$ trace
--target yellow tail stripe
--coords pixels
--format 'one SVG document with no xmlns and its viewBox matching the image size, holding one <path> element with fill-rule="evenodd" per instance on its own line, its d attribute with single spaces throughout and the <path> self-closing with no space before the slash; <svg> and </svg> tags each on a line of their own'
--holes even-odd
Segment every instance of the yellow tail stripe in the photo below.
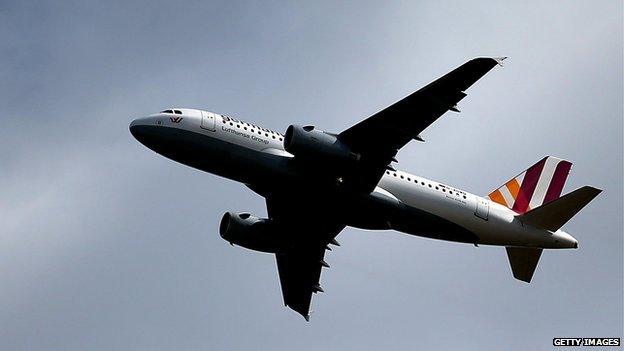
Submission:
<svg viewBox="0 0 624 351">
<path fill-rule="evenodd" d="M 513 198 L 516 199 L 520 189 L 520 185 L 518 181 L 515 178 L 506 183 L 506 185 Z"/>
<path fill-rule="evenodd" d="M 505 206 L 509 207 L 509 206 L 506 202 L 503 196 L 499 190 L 495 190 L 495 191 L 491 193 L 488 195 L 491 200 Z"/>
</svg>

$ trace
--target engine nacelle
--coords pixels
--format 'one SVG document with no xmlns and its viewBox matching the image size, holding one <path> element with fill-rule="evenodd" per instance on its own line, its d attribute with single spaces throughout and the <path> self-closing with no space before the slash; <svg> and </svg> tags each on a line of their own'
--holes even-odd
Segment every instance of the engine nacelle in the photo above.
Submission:
<svg viewBox="0 0 624 351">
<path fill-rule="evenodd" d="M 275 229 L 270 220 L 256 217 L 246 213 L 238 213 L 226 212 L 222 217 L 219 228 L 219 232 L 222 238 L 231 243 L 253 250 L 271 253 L 276 253 L 284 249 L 285 243 L 280 233 Z"/>
<path fill-rule="evenodd" d="M 308 126 L 290 125 L 287 129 L 284 138 L 284 147 L 286 151 L 298 157 L 306 159 L 313 159 L 325 162 L 334 162 L 338 163 L 359 161 L 360 155 L 352 152 L 345 144 L 338 140 L 336 136 L 314 128 L 314 126 Z"/>
</svg>

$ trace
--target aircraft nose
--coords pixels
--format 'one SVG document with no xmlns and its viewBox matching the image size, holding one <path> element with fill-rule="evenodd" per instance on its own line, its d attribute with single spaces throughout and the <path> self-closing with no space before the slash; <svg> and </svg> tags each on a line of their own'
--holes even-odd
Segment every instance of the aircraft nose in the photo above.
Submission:
<svg viewBox="0 0 624 351">
<path fill-rule="evenodd" d="M 136 139 L 140 140 L 142 132 L 143 127 L 149 125 L 149 121 L 148 118 L 143 117 L 145 118 L 138 118 L 133 120 L 130 124 L 129 128 L 130 132 Z"/>
</svg>

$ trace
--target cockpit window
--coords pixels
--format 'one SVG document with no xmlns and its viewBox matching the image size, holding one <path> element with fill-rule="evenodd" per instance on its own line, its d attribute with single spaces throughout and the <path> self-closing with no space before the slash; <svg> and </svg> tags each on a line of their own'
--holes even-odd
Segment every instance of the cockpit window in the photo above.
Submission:
<svg viewBox="0 0 624 351">
<path fill-rule="evenodd" d="M 182 112 L 179 110 L 174 110 L 168 109 L 170 110 L 165 110 L 160 112 L 162 113 L 175 114 L 180 114 L 181 116 Z"/>
</svg>

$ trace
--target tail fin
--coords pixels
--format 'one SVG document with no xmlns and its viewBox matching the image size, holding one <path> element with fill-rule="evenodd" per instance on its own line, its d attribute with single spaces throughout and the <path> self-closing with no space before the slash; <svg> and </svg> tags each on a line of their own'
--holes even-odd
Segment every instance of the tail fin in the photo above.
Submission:
<svg viewBox="0 0 624 351">
<path fill-rule="evenodd" d="M 584 186 L 553 201 L 517 216 L 520 220 L 538 228 L 546 229 L 551 231 L 555 231 L 559 229 L 584 207 L 598 195 L 602 190 L 588 186 Z"/>
<path fill-rule="evenodd" d="M 511 209 L 520 214 L 524 213 L 542 205 L 550 202 L 559 198 L 572 165 L 571 162 L 550 156 L 547 156 L 488 195 L 489 199 Z"/>
</svg>

